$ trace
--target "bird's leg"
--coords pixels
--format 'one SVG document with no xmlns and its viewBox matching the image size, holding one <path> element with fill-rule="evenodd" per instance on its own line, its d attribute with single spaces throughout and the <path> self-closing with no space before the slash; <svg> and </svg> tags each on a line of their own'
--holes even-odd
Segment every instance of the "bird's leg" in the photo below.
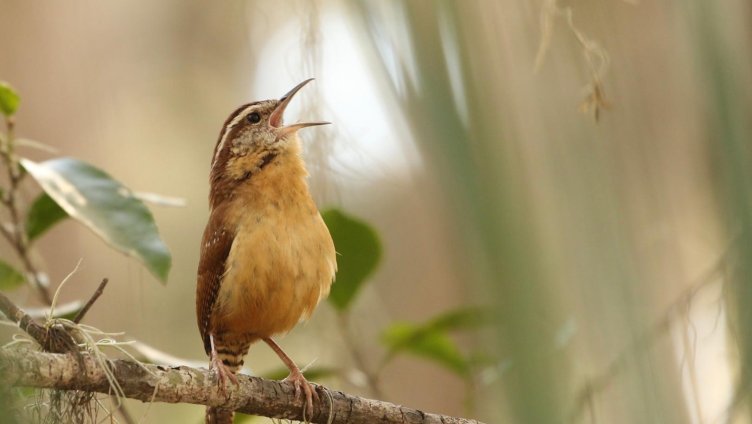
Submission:
<svg viewBox="0 0 752 424">
<path fill-rule="evenodd" d="M 219 357 L 215 344 L 214 335 L 210 333 L 211 356 L 210 363 L 210 369 L 214 369 L 217 372 L 219 389 L 220 393 L 225 393 L 225 380 L 228 379 L 236 385 L 240 385 L 236 375 L 230 370 L 226 366 Z"/>
<path fill-rule="evenodd" d="M 305 394 L 307 410 L 311 417 L 313 416 L 313 398 L 319 399 L 314 386 L 306 380 L 298 366 L 295 363 L 282 349 L 275 341 L 270 338 L 264 338 L 263 340 L 271 347 L 289 369 L 290 373 L 283 381 L 292 382 L 295 388 L 295 396 L 297 399 L 300 395 L 301 389 Z"/>
</svg>

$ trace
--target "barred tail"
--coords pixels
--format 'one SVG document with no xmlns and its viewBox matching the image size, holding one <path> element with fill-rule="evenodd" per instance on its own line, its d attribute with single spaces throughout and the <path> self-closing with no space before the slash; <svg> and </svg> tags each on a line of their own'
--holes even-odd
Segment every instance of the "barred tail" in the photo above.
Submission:
<svg viewBox="0 0 752 424">
<path fill-rule="evenodd" d="M 228 340 L 224 339 L 220 336 L 215 340 L 217 355 L 224 365 L 227 370 L 235 374 L 241 369 L 244 363 L 244 357 L 247 353 L 251 344 L 250 340 Z M 215 407 L 206 407 L 205 424 L 232 424 L 234 417 L 234 411 Z M 233 384 L 230 382 L 225 382 L 225 384 Z"/>
<path fill-rule="evenodd" d="M 219 345 L 216 347 L 218 356 L 227 369 L 228 370 L 235 374 L 241 369 L 244 363 L 244 357 L 249 349 L 250 345 L 249 343 L 244 345 L 228 347 L 223 345 Z"/>
</svg>

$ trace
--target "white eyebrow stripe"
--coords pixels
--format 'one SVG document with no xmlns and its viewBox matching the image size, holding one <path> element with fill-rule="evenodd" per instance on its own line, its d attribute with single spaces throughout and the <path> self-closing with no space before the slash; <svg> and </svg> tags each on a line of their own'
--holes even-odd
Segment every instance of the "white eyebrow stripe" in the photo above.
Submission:
<svg viewBox="0 0 752 424">
<path fill-rule="evenodd" d="M 244 109 L 233 118 L 233 120 L 227 124 L 227 127 L 222 137 L 216 150 L 215 156 L 212 162 L 212 167 L 214 166 L 221 152 L 232 129 L 239 124 L 242 119 L 244 119 L 248 112 L 259 105 L 253 104 Z"/>
</svg>

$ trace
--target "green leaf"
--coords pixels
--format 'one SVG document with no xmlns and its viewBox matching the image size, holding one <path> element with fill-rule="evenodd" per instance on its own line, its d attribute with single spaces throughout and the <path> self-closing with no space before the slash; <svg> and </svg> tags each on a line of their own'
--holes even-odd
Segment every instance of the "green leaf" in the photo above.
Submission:
<svg viewBox="0 0 752 424">
<path fill-rule="evenodd" d="M 46 193 L 42 193 L 32 204 L 28 212 L 26 222 L 26 231 L 29 241 L 33 241 L 57 223 L 69 215 Z"/>
<path fill-rule="evenodd" d="M 449 336 L 447 332 L 459 330 L 476 328 L 488 322 L 487 315 L 483 309 L 476 307 L 466 307 L 445 312 L 422 324 L 402 322 L 394 323 L 382 333 L 382 340 L 389 349 L 388 360 L 398 353 L 405 351 L 430 359 L 463 376 L 467 374 L 473 360 L 464 356 Z"/>
<path fill-rule="evenodd" d="M 22 165 L 36 180 L 50 197 L 69 215 L 89 228 L 117 250 L 141 260 L 153 275 L 163 282 L 166 281 L 171 264 L 171 256 L 165 244 L 160 237 L 152 215 L 142 202 L 134 196 L 130 190 L 98 168 L 79 160 L 71 158 L 61 158 L 38 163 L 25 159 L 21 160 Z"/>
<path fill-rule="evenodd" d="M 390 359 L 397 353 L 404 351 L 430 359 L 450 370 L 462 376 L 466 376 L 469 370 L 469 364 L 456 345 L 448 335 L 445 330 L 434 328 L 430 326 L 422 326 L 406 322 L 397 322 L 388 327 L 382 334 L 382 341 L 391 349 L 387 358 Z"/>
<path fill-rule="evenodd" d="M 9 290 L 14 289 L 24 284 L 26 280 L 24 276 L 10 265 L 0 260 L 0 290 Z"/>
<path fill-rule="evenodd" d="M 336 209 L 331 209 L 321 213 L 327 225 L 334 241 L 335 248 L 338 254 L 338 271 L 328 299 L 339 311 L 346 310 L 356 295 L 358 290 L 366 279 L 375 269 L 381 257 L 382 249 L 378 236 L 372 227 L 367 224 Z"/>
<path fill-rule="evenodd" d="M 20 98 L 13 88 L 6 82 L 0 81 L 0 111 L 3 115 L 8 116 L 12 116 L 16 111 L 20 102 Z"/>
</svg>

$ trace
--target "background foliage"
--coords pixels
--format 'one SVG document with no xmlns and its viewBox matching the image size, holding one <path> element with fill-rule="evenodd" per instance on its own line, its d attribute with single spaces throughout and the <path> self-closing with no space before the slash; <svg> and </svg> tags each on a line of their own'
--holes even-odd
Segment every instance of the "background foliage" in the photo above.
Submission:
<svg viewBox="0 0 752 424">
<path fill-rule="evenodd" d="M 32 161 L 18 193 L 24 242 L 37 273 L 30 274 L 12 243 L 1 250 L 0 287 L 25 306 L 44 306 L 35 285 L 57 286 L 82 257 L 83 264 L 61 293 L 61 303 L 86 298 L 105 275 L 113 281 L 88 318 L 100 328 L 125 331 L 129 337 L 188 361 L 204 360 L 193 317 L 193 286 L 200 234 L 205 221 L 208 162 L 220 124 L 233 107 L 251 99 L 277 97 L 306 76 L 318 79 L 287 119 L 328 119 L 337 125 L 307 134 L 305 145 L 313 190 L 336 239 L 341 270 L 329 304 L 281 342 L 301 364 L 309 363 L 324 383 L 412 406 L 496 422 L 704 423 L 749 421 L 750 316 L 748 309 L 752 203 L 750 5 L 742 0 L 645 2 L 481 1 L 292 1 L 279 4 L 237 0 L 209 9 L 200 1 L 42 5 L 0 0 L 0 27 L 7 29 L 0 45 L 0 78 L 13 85 L 0 84 L 0 111 L 17 123 L 4 134 L 6 160 L 20 155 Z M 110 232 L 129 220 L 93 219 L 68 191 L 53 187 L 35 167 L 57 169 L 68 184 L 101 188 L 93 198 L 127 201 L 153 242 L 137 248 Z M 129 405 L 136 415 L 146 414 L 150 421 L 198 420 L 201 408 Z M 280 364 L 269 350 L 254 346 L 247 362 L 254 373 L 276 375 Z M 69 163 L 95 180 L 80 185 L 53 164 Z M 154 207 L 171 199 L 144 195 L 141 190 L 183 197 L 187 208 Z M 137 260 L 103 249 L 99 236 Z M 164 245 L 171 247 L 172 268 L 168 277 Z M 12 172 L 4 182 L 4 200 L 14 177 Z M 96 231 L 83 231 L 67 214 Z"/>
</svg>

